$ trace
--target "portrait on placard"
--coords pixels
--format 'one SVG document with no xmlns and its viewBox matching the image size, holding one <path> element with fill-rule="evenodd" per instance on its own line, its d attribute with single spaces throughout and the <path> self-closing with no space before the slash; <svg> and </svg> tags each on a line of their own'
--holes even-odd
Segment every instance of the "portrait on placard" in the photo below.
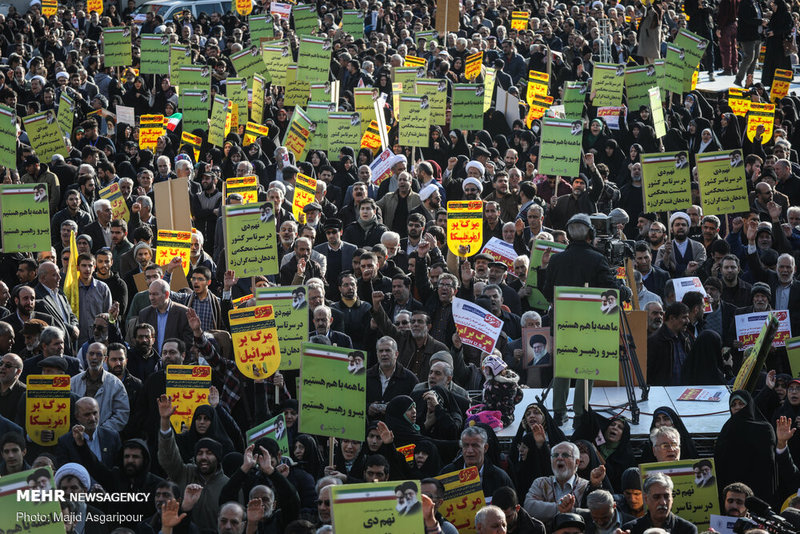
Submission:
<svg viewBox="0 0 800 534">
<path fill-rule="evenodd" d="M 547 387 L 553 375 L 553 359 L 552 352 L 553 342 L 550 327 L 538 328 L 524 328 L 522 338 L 523 359 L 522 364 L 523 374 L 527 374 L 526 384 L 530 387 Z"/>
</svg>

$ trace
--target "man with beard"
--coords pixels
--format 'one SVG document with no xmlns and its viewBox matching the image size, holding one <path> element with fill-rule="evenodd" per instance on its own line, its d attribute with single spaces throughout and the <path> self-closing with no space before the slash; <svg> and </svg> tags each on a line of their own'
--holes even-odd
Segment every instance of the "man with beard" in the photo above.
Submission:
<svg viewBox="0 0 800 534">
<path fill-rule="evenodd" d="M 12 420 L 14 419 L 20 399 L 25 397 L 26 385 L 19 380 L 23 366 L 23 361 L 19 356 L 13 353 L 8 352 L 0 357 L 0 416 Z"/>
<path fill-rule="evenodd" d="M 108 286 L 113 302 L 118 303 L 120 316 L 124 317 L 128 301 L 128 286 L 113 269 L 114 262 L 112 252 L 107 249 L 101 249 L 96 256 L 96 267 L 93 275 L 95 279 L 100 280 Z"/>
<path fill-rule="evenodd" d="M 649 246 L 652 253 L 657 254 L 660 249 L 662 249 L 667 240 L 666 227 L 661 223 L 655 220 L 650 226 L 648 230 L 647 236 L 645 236 L 645 240 Z"/>
<path fill-rule="evenodd" d="M 107 493 L 140 492 L 157 493 L 157 487 L 165 481 L 160 477 L 150 473 L 151 455 L 144 441 L 139 439 L 132 439 L 125 442 L 122 446 L 122 458 L 117 465 L 99 460 L 91 451 L 84 436 L 85 429 L 82 425 L 78 424 L 72 428 L 72 436 L 78 456 L 77 462 L 85 466 L 92 478 L 98 482 Z M 115 510 L 122 514 L 136 514 L 146 518 L 152 511 L 152 503 L 147 502 L 125 502 L 115 504 Z M 135 522 L 120 524 L 129 528 L 135 528 Z"/>
<path fill-rule="evenodd" d="M 494 201 L 484 201 L 484 208 L 483 233 L 483 246 L 493 237 L 497 237 L 498 239 L 502 239 L 502 229 L 504 222 L 500 217 L 499 204 Z"/>
<path fill-rule="evenodd" d="M 642 534 L 650 528 L 661 528 L 674 534 L 697 534 L 698 530 L 693 524 L 677 516 L 671 512 L 673 501 L 673 483 L 670 477 L 662 473 L 653 473 L 646 477 L 643 484 L 643 490 L 648 512 L 642 517 L 624 524 L 621 530 L 626 530 L 631 534 Z"/>
<path fill-rule="evenodd" d="M 294 256 L 280 269 L 280 277 L 281 285 L 299 285 L 304 284 L 309 278 L 322 278 L 322 269 L 319 263 L 311 259 L 312 247 L 312 243 L 310 239 L 305 237 L 301 237 L 296 239 L 293 245 Z"/>
<path fill-rule="evenodd" d="M 713 469 L 710 460 L 701 460 L 692 465 L 695 476 L 695 485 L 698 487 L 709 487 L 716 484 L 716 479 L 713 475 Z"/>
<path fill-rule="evenodd" d="M 503 297 L 503 292 L 500 286 L 492 283 L 485 286 L 482 292 L 483 296 L 488 297 L 491 303 L 489 310 L 492 314 L 499 318 L 504 322 L 503 327 L 503 331 L 509 339 L 517 339 L 521 337 L 520 317 L 516 314 L 504 310 L 503 307 L 504 302 Z"/>
<path fill-rule="evenodd" d="M 462 183 L 462 188 L 464 195 L 464 200 L 479 200 L 481 195 L 483 191 L 483 186 L 479 178 L 473 177 L 469 177 L 464 179 Z"/>
<path fill-rule="evenodd" d="M 366 370 L 366 398 L 368 409 L 368 415 L 373 418 L 385 415 L 386 404 L 393 398 L 400 395 L 410 395 L 417 382 L 417 377 L 398 360 L 398 344 L 391 336 L 383 336 L 376 343 L 377 363 Z"/>
<path fill-rule="evenodd" d="M 442 350 L 447 350 L 446 346 L 432 337 L 429 333 L 431 326 L 431 318 L 425 311 L 412 312 L 410 324 L 410 331 L 404 332 L 398 330 L 387 315 L 382 306 L 385 295 L 381 291 L 372 292 L 372 318 L 377 325 L 379 331 L 382 335 L 389 336 L 396 341 L 399 354 L 399 360 L 401 364 L 412 372 L 416 376 L 418 381 L 425 381 L 430 368 L 430 358 L 433 354 Z"/>
<path fill-rule="evenodd" d="M 422 304 L 411 296 L 411 280 L 406 274 L 397 274 L 392 277 L 391 284 L 391 298 L 383 302 L 384 308 L 388 316 L 396 318 L 400 311 L 414 311 L 423 309 Z"/>
<path fill-rule="evenodd" d="M 413 213 L 408 216 L 406 225 L 407 233 L 407 237 L 402 238 L 400 244 L 400 248 L 405 251 L 407 256 L 409 256 L 416 251 L 420 243 L 424 238 L 423 236 L 426 223 L 424 216 L 418 213 Z"/>
<path fill-rule="evenodd" d="M 673 239 L 667 242 L 658 252 L 656 259 L 656 265 L 668 271 L 673 278 L 688 276 L 693 276 L 698 267 L 706 260 L 706 250 L 702 243 L 689 239 L 688 234 L 691 222 L 689 216 L 682 212 L 676 212 L 670 217 L 669 224 Z"/>
<path fill-rule="evenodd" d="M 218 190 L 217 186 L 219 178 L 212 168 L 210 164 L 200 164 L 197 173 L 200 177 L 201 192 L 190 195 L 190 208 L 193 221 L 193 227 L 200 231 L 204 236 L 212 236 L 211 242 L 208 245 L 209 249 L 213 250 L 215 231 L 217 221 L 221 215 L 220 210 L 222 199 L 222 193 Z"/>
<path fill-rule="evenodd" d="M 376 211 L 378 206 L 372 198 L 365 198 L 358 206 L 358 219 L 347 226 L 344 231 L 343 239 L 357 247 L 370 247 L 380 242 L 380 238 L 387 229 L 384 225 L 379 222 Z"/>
<path fill-rule="evenodd" d="M 106 427 L 99 426 L 100 414 L 98 402 L 90 397 L 82 397 L 75 404 L 75 415 L 76 427 L 80 427 L 80 436 L 88 451 L 101 462 L 107 465 L 112 465 L 116 460 L 121 445 L 119 433 Z M 59 439 L 55 450 L 58 466 L 68 462 L 81 462 L 77 448 L 78 442 L 75 437 L 76 431 L 73 427 L 73 432 L 65 434 Z"/>
<path fill-rule="evenodd" d="M 724 256 L 720 263 L 720 269 L 722 286 L 721 295 L 721 300 L 731 304 L 737 308 L 746 306 L 750 299 L 751 284 L 745 281 L 740 278 L 740 265 L 739 258 L 732 254 Z"/>
<path fill-rule="evenodd" d="M 655 333 L 648 337 L 648 355 L 647 370 L 648 382 L 653 385 L 661 385 L 666 386 L 681 385 L 681 369 L 690 351 L 685 336 L 685 330 L 689 320 L 689 308 L 681 302 L 673 302 L 666 307 L 663 326 Z"/>
<path fill-rule="evenodd" d="M 330 307 L 342 313 L 344 324 L 344 333 L 348 335 L 353 342 L 354 348 L 365 349 L 365 333 L 368 332 L 371 304 L 360 299 L 356 290 L 357 286 L 357 281 L 355 275 L 346 272 L 339 275 L 338 286 L 341 299 Z"/>
<path fill-rule="evenodd" d="M 416 211 L 422 203 L 420 195 L 412 190 L 412 178 L 410 174 L 406 172 L 402 172 L 398 177 L 398 186 L 396 191 L 387 194 L 378 201 L 378 206 L 381 210 L 384 222 L 389 229 L 398 233 L 402 237 L 406 237 L 407 233 L 406 221 L 409 213 Z"/>
<path fill-rule="evenodd" d="M 5 318 L 6 322 L 13 327 L 15 335 L 15 343 L 13 347 L 14 352 L 20 354 L 24 346 L 24 339 L 21 333 L 24 325 L 32 319 L 38 319 L 49 325 L 53 324 L 53 317 L 47 314 L 38 311 L 34 311 L 36 303 L 35 292 L 33 288 L 26 285 L 18 285 L 12 291 L 12 297 L 17 312 Z"/>
<path fill-rule="evenodd" d="M 556 228 L 564 228 L 568 220 L 574 215 L 578 213 L 592 214 L 596 212 L 596 203 L 602 192 L 602 179 L 594 164 L 593 155 L 587 153 L 585 157 L 591 178 L 591 185 L 589 185 L 589 179 L 585 174 L 581 174 L 573 179 L 570 195 L 560 196 L 548 214 L 549 226 Z"/>
<path fill-rule="evenodd" d="M 86 354 L 87 370 L 71 378 L 71 389 L 72 393 L 82 396 L 94 398 L 99 406 L 99 423 L 101 427 L 110 429 L 118 433 L 122 431 L 129 419 L 130 409 L 127 393 L 121 381 L 115 376 L 104 369 L 107 355 L 107 346 L 99 342 L 93 342 L 89 346 Z"/>
<path fill-rule="evenodd" d="M 149 516 L 145 516 L 144 521 L 138 527 L 141 534 L 156 534 L 160 532 L 166 532 L 162 526 L 162 512 L 168 508 L 167 503 L 174 500 L 175 515 L 177 516 L 179 506 L 179 502 L 182 497 L 180 489 L 174 482 L 163 480 L 156 485 L 154 493 L 155 513 Z M 172 528 L 172 534 L 189 534 L 198 532 L 196 525 L 192 522 L 188 514 L 178 525 Z"/>
<path fill-rule="evenodd" d="M 81 372 L 81 363 L 77 358 L 64 355 L 65 340 L 63 331 L 56 327 L 48 326 L 41 330 L 39 337 L 39 345 L 41 349 L 41 353 L 24 359 L 23 371 L 20 380 L 25 381 L 28 375 L 33 374 L 38 374 L 38 364 L 47 358 L 55 356 L 65 360 L 65 372 L 71 376 L 75 376 Z M 36 328 L 41 328 L 41 325 L 37 325 Z M 26 340 L 26 346 L 30 343 Z"/>
<path fill-rule="evenodd" d="M 128 372 L 127 367 L 127 347 L 121 343 L 109 343 L 108 348 L 107 366 L 109 372 L 122 382 L 128 396 L 129 406 L 135 406 L 137 401 L 138 395 L 142 388 L 142 381 Z"/>
<path fill-rule="evenodd" d="M 589 513 L 586 509 L 577 508 L 583 497 L 592 489 L 599 489 L 605 477 L 605 469 L 602 465 L 592 470 L 589 481 L 581 478 L 577 475 L 578 464 L 580 459 L 580 451 L 575 444 L 564 441 L 551 448 L 551 465 L 553 476 L 543 476 L 535 479 L 526 496 L 524 503 L 524 507 L 528 513 L 544 522 L 550 521 L 560 512 Z"/>
<path fill-rule="evenodd" d="M 429 184 L 420 190 L 419 195 L 422 205 L 412 210 L 411 213 L 418 213 L 424 216 L 426 221 L 434 221 L 436 216 L 436 212 L 439 208 L 441 204 L 441 194 L 439 188 L 434 184 Z"/>
<path fill-rule="evenodd" d="M 496 174 L 494 178 L 494 192 L 485 197 L 487 201 L 496 201 L 500 207 L 500 215 L 503 220 L 508 221 L 514 221 L 520 210 L 521 200 L 519 194 L 511 191 L 509 187 L 509 175 L 504 170 Z"/>
<path fill-rule="evenodd" d="M 325 279 L 328 283 L 330 296 L 334 299 L 338 297 L 338 289 L 336 284 L 337 278 L 342 271 L 352 264 L 353 254 L 356 250 L 355 246 L 342 240 L 342 231 L 343 225 L 341 220 L 332 218 L 325 221 L 324 225 L 325 235 L 328 242 L 316 246 L 314 250 L 325 257 L 327 261 L 327 266 Z"/>
<path fill-rule="evenodd" d="M 134 376 L 144 381 L 155 372 L 161 369 L 161 359 L 159 354 L 154 350 L 155 336 L 155 329 L 150 325 L 146 323 L 141 323 L 135 326 L 133 333 L 133 341 L 132 346 L 128 354 L 128 371 Z"/>
<path fill-rule="evenodd" d="M 465 468 L 476 467 L 481 474 L 481 486 L 485 495 L 493 495 L 496 490 L 504 486 L 513 487 L 513 483 L 505 471 L 491 462 L 492 455 L 489 451 L 490 444 L 486 430 L 478 426 L 469 426 L 461 432 L 459 444 L 461 451 L 461 457 L 453 462 L 443 467 L 439 474 L 448 473 Z"/>
<path fill-rule="evenodd" d="M 723 489 L 723 515 L 730 517 L 746 517 L 748 512 L 746 506 L 746 499 L 753 496 L 753 490 L 745 484 L 739 482 L 730 484 Z"/>
<path fill-rule="evenodd" d="M 660 329 L 663 324 L 664 312 L 663 305 L 658 302 L 651 302 L 646 305 L 644 310 L 647 314 L 648 323 L 647 328 L 648 337 Z"/>
<path fill-rule="evenodd" d="M 342 332 L 331 329 L 334 319 L 332 315 L 332 309 L 323 304 L 316 307 L 312 313 L 312 319 L 316 335 L 327 337 L 333 344 L 340 347 L 353 348 L 352 340 L 348 335 Z"/>
<path fill-rule="evenodd" d="M 222 444 L 211 438 L 202 438 L 195 445 L 194 463 L 184 464 L 177 445 L 170 418 L 177 408 L 166 395 L 162 394 L 157 401 L 160 420 L 160 429 L 158 441 L 158 460 L 167 475 L 181 487 L 185 487 L 190 484 L 200 484 L 203 488 L 193 512 L 193 520 L 201 530 L 214 528 L 219 510 L 219 499 L 221 491 L 229 479 L 221 470 Z"/>
</svg>

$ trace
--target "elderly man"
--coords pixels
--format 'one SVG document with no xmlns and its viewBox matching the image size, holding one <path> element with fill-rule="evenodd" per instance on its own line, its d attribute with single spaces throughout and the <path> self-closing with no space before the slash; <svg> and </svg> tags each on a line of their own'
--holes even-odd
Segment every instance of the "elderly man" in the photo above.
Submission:
<svg viewBox="0 0 800 534">
<path fill-rule="evenodd" d="M 379 339 L 376 345 L 378 363 L 370 367 L 366 373 L 366 395 L 369 417 L 376 417 L 384 413 L 386 404 L 393 398 L 399 395 L 411 395 L 412 391 L 417 383 L 417 377 L 398 361 L 398 347 L 396 342 L 392 337 L 384 336 Z"/>
<path fill-rule="evenodd" d="M 587 525 L 586 534 L 613 534 L 624 524 L 634 519 L 634 517 L 624 513 L 617 509 L 613 495 L 609 492 L 601 488 L 590 493 L 587 497 L 587 506 L 589 510 L 589 515 L 584 515 L 584 519 Z"/>
<path fill-rule="evenodd" d="M 505 534 L 507 531 L 507 526 L 506 516 L 502 508 L 491 505 L 487 505 L 480 509 L 475 516 L 475 528 L 477 534 Z"/>
<path fill-rule="evenodd" d="M 96 219 L 84 229 L 84 233 L 91 237 L 93 246 L 92 252 L 96 254 L 100 249 L 105 247 L 110 248 L 113 246 L 111 231 L 112 210 L 110 201 L 103 199 L 93 202 L 93 208 Z"/>
<path fill-rule="evenodd" d="M 50 262 L 44 262 L 39 266 L 38 273 L 39 283 L 34 287 L 36 299 L 35 309 L 53 317 L 54 325 L 68 333 L 70 342 L 65 349 L 65 353 L 72 354 L 74 341 L 78 339 L 80 333 L 78 319 L 73 312 L 70 304 L 60 287 L 61 275 L 56 265 Z"/>
<path fill-rule="evenodd" d="M 83 397 L 75 402 L 75 425 L 72 432 L 59 437 L 55 451 L 59 465 L 69 462 L 75 462 L 82 463 L 77 448 L 85 444 L 96 458 L 101 462 L 107 465 L 112 465 L 116 462 L 121 443 L 119 434 L 112 429 L 100 426 L 100 410 L 97 401 L 90 397 Z"/>
<path fill-rule="evenodd" d="M 605 469 L 602 465 L 592 470 L 589 481 L 581 478 L 576 474 L 580 457 L 580 451 L 575 444 L 565 441 L 551 447 L 551 466 L 554 476 L 545 476 L 535 479 L 530 488 L 525 499 L 524 507 L 529 514 L 545 522 L 552 520 L 560 512 L 565 511 L 579 513 L 588 513 L 587 509 L 577 508 L 583 496 L 592 489 L 600 488 L 605 477 Z"/>
<path fill-rule="evenodd" d="M 706 259 L 706 250 L 702 243 L 689 239 L 689 229 L 692 222 L 688 214 L 681 212 L 674 212 L 670 218 L 669 227 L 672 238 L 671 242 L 658 250 L 655 264 L 670 273 L 673 278 L 684 276 L 693 276 L 697 269 Z"/>
<path fill-rule="evenodd" d="M 161 279 L 151 282 L 148 291 L 150 304 L 139 313 L 138 322 L 150 324 L 156 330 L 156 351 L 160 353 L 165 339 L 174 338 L 182 339 L 190 347 L 193 343 L 193 336 L 186 317 L 186 307 L 171 300 L 169 283 Z"/>
<path fill-rule="evenodd" d="M 460 445 L 462 454 L 460 459 L 443 467 L 439 474 L 444 474 L 474 466 L 481 472 L 481 485 L 485 495 L 493 495 L 498 488 L 505 486 L 513 487 L 513 483 L 507 473 L 499 467 L 492 464 L 487 454 L 490 448 L 487 432 L 479 426 L 469 426 L 461 432 Z M 501 509 L 500 515 L 505 518 Z"/>
<path fill-rule="evenodd" d="M 0 416 L 10 420 L 14 420 L 19 406 L 20 399 L 25 396 L 26 386 L 19 379 L 22 373 L 23 365 L 22 359 L 16 354 L 9 352 L 0 357 Z M 8 329 L 7 323 L 0 323 L 5 324 Z"/>
<path fill-rule="evenodd" d="M 653 453 L 657 462 L 675 461 L 680 460 L 681 450 L 680 433 L 674 427 L 666 426 L 653 429 L 650 434 L 650 440 L 652 445 Z"/>
<path fill-rule="evenodd" d="M 647 530 L 654 527 L 663 529 L 674 534 L 697 534 L 697 527 L 671 512 L 673 501 L 673 483 L 670 477 L 662 473 L 653 473 L 646 477 L 643 484 L 643 490 L 648 512 L 642 517 L 624 524 L 621 530 L 626 530 L 631 534 L 642 534 Z"/>
<path fill-rule="evenodd" d="M 130 409 L 127 392 L 121 381 L 111 373 L 103 369 L 107 356 L 107 349 L 105 344 L 96 342 L 89 345 L 86 356 L 88 369 L 71 378 L 71 392 L 84 397 L 92 397 L 99 404 L 99 425 L 103 428 L 107 428 L 116 432 L 121 432 L 129 420 Z"/>
</svg>

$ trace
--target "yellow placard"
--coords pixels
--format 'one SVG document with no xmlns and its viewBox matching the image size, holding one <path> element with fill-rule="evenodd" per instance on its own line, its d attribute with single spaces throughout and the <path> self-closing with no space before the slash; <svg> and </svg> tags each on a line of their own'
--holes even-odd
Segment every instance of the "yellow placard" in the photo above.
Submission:
<svg viewBox="0 0 800 534">
<path fill-rule="evenodd" d="M 411 66 L 417 67 L 422 66 L 422 67 L 426 66 L 427 62 L 424 58 L 416 57 L 417 56 L 406 55 L 404 61 L 404 66 L 409 67 L 413 67 Z"/>
<path fill-rule="evenodd" d="M 41 11 L 43 16 L 48 17 L 56 14 L 58 7 L 58 0 L 42 0 L 41 7 Z"/>
<path fill-rule="evenodd" d="M 254 143 L 257 137 L 264 137 L 268 136 L 269 132 L 269 127 L 261 125 L 254 122 L 248 121 L 246 124 L 244 140 L 242 145 L 247 146 Z"/>
<path fill-rule="evenodd" d="M 297 173 L 296 177 L 292 208 L 295 219 L 301 222 L 305 222 L 305 215 L 302 209 L 309 203 L 314 202 L 316 193 L 316 179 L 312 178 L 301 173 Z"/>
<path fill-rule="evenodd" d="M 244 205 L 253 202 L 257 202 L 258 186 L 258 179 L 254 174 L 253 176 L 237 177 L 228 178 L 226 181 L 226 190 L 225 197 L 233 193 L 237 193 L 242 195 Z"/>
<path fill-rule="evenodd" d="M 474 80 L 477 76 L 481 74 L 481 70 L 483 59 L 483 51 L 473 54 L 467 57 L 465 63 L 465 77 L 469 80 Z"/>
<path fill-rule="evenodd" d="M 463 245 L 469 247 L 465 257 L 471 256 L 478 253 L 483 243 L 483 203 L 480 199 L 473 201 L 449 201 L 447 205 L 447 245 L 453 254 L 460 256 L 459 247 Z"/>
<path fill-rule="evenodd" d="M 535 96 L 547 96 L 548 92 L 549 74 L 532 70 L 529 71 L 528 82 L 526 97 L 526 101 L 531 105 Z"/>
<path fill-rule="evenodd" d="M 166 372 L 166 395 L 177 408 L 170 418 L 173 429 L 179 433 L 190 427 L 196 408 L 201 405 L 209 405 L 208 398 L 212 375 L 210 366 L 174 365 L 168 365 Z"/>
<path fill-rule="evenodd" d="M 237 12 L 242 16 L 247 16 L 251 13 L 253 8 L 252 4 L 252 0 L 235 0 L 235 7 Z"/>
<path fill-rule="evenodd" d="M 111 204 L 112 212 L 112 220 L 119 219 L 124 219 L 127 223 L 130 219 L 130 215 L 127 204 L 119 188 L 119 184 L 115 182 L 100 190 L 100 194 L 101 198 L 109 200 Z"/>
<path fill-rule="evenodd" d="M 28 375 L 27 381 L 25 430 L 33 442 L 43 446 L 55 446 L 59 438 L 70 431 L 70 377 L 66 375 Z M 45 442 L 42 438 L 42 431 L 53 431 L 53 439 Z"/>
<path fill-rule="evenodd" d="M 269 305 L 238 309 L 229 311 L 229 319 L 236 362 L 239 371 L 247 377 L 255 379 L 263 379 L 269 377 L 277 371 L 281 360 L 273 307 Z"/>
<path fill-rule="evenodd" d="M 521 30 L 527 30 L 528 24 L 530 17 L 530 13 L 526 11 L 513 11 L 511 18 L 511 29 L 520 31 Z"/>
<path fill-rule="evenodd" d="M 86 7 L 87 12 L 90 13 L 94 11 L 97 12 L 98 16 L 103 15 L 104 7 L 103 0 L 87 0 Z"/>
<path fill-rule="evenodd" d="M 775 69 L 772 86 L 770 88 L 770 100 L 774 102 L 778 101 L 788 95 L 788 93 L 793 77 L 793 70 Z"/>
<path fill-rule="evenodd" d="M 361 143 L 361 148 L 367 148 L 373 151 L 375 155 L 382 145 L 381 143 L 380 130 L 377 121 L 372 120 L 362 138 Z M 385 131 L 389 131 L 388 125 Z"/>
<path fill-rule="evenodd" d="M 164 115 L 141 115 L 139 125 L 139 148 L 143 150 L 148 149 L 155 151 L 157 144 L 158 138 L 164 135 Z"/>
<path fill-rule="evenodd" d="M 476 532 L 474 521 L 476 512 L 484 506 L 485 500 L 477 467 L 474 466 L 435 477 L 441 481 L 444 487 L 443 501 L 438 510 L 446 519 L 454 525 L 460 534 L 470 534 Z"/>
<path fill-rule="evenodd" d="M 772 137 L 774 121 L 774 114 L 775 104 L 751 102 L 747 116 L 747 137 L 752 142 L 756 134 L 756 130 L 759 125 L 764 126 L 764 133 L 762 134 L 761 143 L 765 145 Z"/>
<path fill-rule="evenodd" d="M 731 87 L 728 91 L 728 102 L 733 112 L 736 116 L 745 117 L 750 108 L 751 102 L 750 98 L 745 94 L 750 92 L 743 89 Z"/>
<path fill-rule="evenodd" d="M 159 265 L 167 265 L 175 257 L 181 257 L 184 273 L 188 274 L 190 265 L 191 243 L 191 232 L 183 231 L 163 230 L 159 229 L 157 238 L 158 240 L 155 263 Z"/>
<path fill-rule="evenodd" d="M 530 103 L 530 107 L 526 119 L 526 124 L 528 128 L 530 128 L 533 120 L 542 118 L 547 109 L 550 107 L 553 101 L 553 97 L 549 96 L 534 96 Z"/>
<path fill-rule="evenodd" d="M 199 158 L 199 150 L 202 144 L 202 138 L 198 136 L 189 133 L 183 130 L 181 138 L 182 143 L 185 143 L 193 148 L 194 157 L 194 161 L 197 162 Z"/>
</svg>

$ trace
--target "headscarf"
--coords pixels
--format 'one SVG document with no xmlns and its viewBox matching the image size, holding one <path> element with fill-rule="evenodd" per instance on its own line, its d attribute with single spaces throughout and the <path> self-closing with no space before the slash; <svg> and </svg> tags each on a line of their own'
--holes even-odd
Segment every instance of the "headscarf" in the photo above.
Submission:
<svg viewBox="0 0 800 534">
<path fill-rule="evenodd" d="M 394 433 L 396 446 L 401 446 L 417 442 L 422 438 L 419 426 L 414 422 L 408 420 L 405 414 L 414 402 L 410 396 L 404 395 L 397 395 L 387 404 L 385 422 L 388 428 Z"/>
<path fill-rule="evenodd" d="M 658 415 L 666 415 L 671 421 L 673 426 L 680 434 L 681 449 L 680 459 L 693 459 L 698 457 L 696 447 L 692 438 L 681 418 L 671 407 L 665 406 L 661 406 L 654 411 L 650 427 L 651 432 L 655 427 L 655 420 Z M 641 463 L 648 463 L 656 461 L 651 442 L 648 440 L 642 445 Z"/>
<path fill-rule="evenodd" d="M 725 385 L 726 381 L 722 369 L 722 340 L 718 333 L 712 330 L 703 330 L 695 341 L 690 352 L 683 365 L 681 373 L 681 384 L 689 386 L 694 385 Z"/>
<path fill-rule="evenodd" d="M 176 441 L 184 462 L 188 462 L 195 456 L 195 446 L 197 442 L 204 438 L 212 438 L 222 446 L 222 452 L 218 459 L 220 462 L 224 455 L 235 450 L 232 440 L 228 436 L 223 427 L 216 413 L 215 409 L 208 405 L 202 405 L 197 407 L 193 415 L 191 424 L 188 431 L 176 436 Z M 199 432 L 196 425 L 197 419 L 200 415 L 206 415 L 211 421 L 208 430 L 204 433 Z"/>
<path fill-rule="evenodd" d="M 290 453 L 292 457 L 298 464 L 302 468 L 312 476 L 316 480 L 322 477 L 324 469 L 326 463 L 315 439 L 311 436 L 307 434 L 299 434 L 292 443 L 292 447 Z M 304 453 L 302 459 L 297 458 L 294 453 L 294 445 L 299 442 L 304 448 Z"/>
<path fill-rule="evenodd" d="M 590 409 L 582 415 L 572 436 L 572 440 L 583 439 L 595 443 L 601 433 L 605 435 L 607 429 L 612 422 L 619 420 L 623 423 L 623 431 L 620 440 L 614 444 L 607 443 L 598 447 L 599 452 L 605 457 L 606 465 L 606 477 L 615 490 L 621 486 L 621 477 L 625 469 L 637 465 L 630 441 L 630 426 L 626 420 L 619 418 L 607 418 Z"/>
</svg>

